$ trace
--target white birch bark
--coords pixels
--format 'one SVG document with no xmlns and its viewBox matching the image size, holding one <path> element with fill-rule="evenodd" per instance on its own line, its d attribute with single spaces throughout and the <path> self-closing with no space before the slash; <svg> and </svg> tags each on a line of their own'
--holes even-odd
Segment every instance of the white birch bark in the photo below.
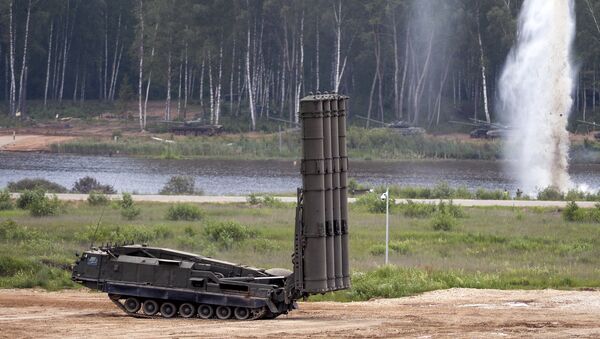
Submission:
<svg viewBox="0 0 600 339">
<path fill-rule="evenodd" d="M 300 117 L 299 113 L 300 105 L 300 99 L 302 87 L 303 80 L 304 56 L 304 41 L 303 37 L 304 29 L 304 11 L 302 11 L 302 15 L 300 23 L 300 52 L 298 69 L 298 73 L 296 89 L 296 94 L 295 117 L 295 122 L 299 124 Z"/>
<path fill-rule="evenodd" d="M 51 64 L 52 52 L 52 45 L 53 35 L 54 25 L 54 21 L 52 21 L 51 24 L 50 28 L 49 41 L 48 54 L 47 63 L 46 78 L 45 82 L 44 99 L 44 109 L 48 108 L 47 107 L 47 102 L 49 85 L 50 73 Z"/>
<path fill-rule="evenodd" d="M 252 77 L 250 71 L 250 46 L 251 48 L 250 41 L 250 28 L 249 26 L 247 37 L 247 42 L 246 65 L 246 75 L 248 87 L 248 96 L 249 104 L 251 119 L 251 127 L 253 131 L 256 129 L 256 115 L 253 98 L 253 92 L 251 82 Z"/>
<path fill-rule="evenodd" d="M 20 76 L 19 91 L 18 109 L 24 114 L 26 113 L 24 109 L 23 104 L 24 100 L 26 100 L 26 92 L 24 88 L 27 64 L 28 45 L 29 37 L 29 33 L 31 9 L 31 0 L 28 1 L 25 31 L 23 51 L 22 65 L 21 70 Z"/>
<path fill-rule="evenodd" d="M 488 103 L 487 86 L 486 70 L 482 40 L 480 31 L 479 22 L 478 23 L 478 41 L 480 53 L 480 65 L 482 81 L 483 100 L 485 116 L 488 123 L 492 122 L 491 121 Z"/>
<path fill-rule="evenodd" d="M 14 21 L 13 5 L 13 1 L 9 0 L 9 21 L 10 59 L 10 70 L 11 76 L 9 105 L 10 115 L 15 115 L 16 111 L 15 102 L 16 104 L 16 91 L 15 68 L 15 42 Z"/>
<path fill-rule="evenodd" d="M 140 130 L 143 132 L 145 129 L 144 121 L 143 100 L 143 94 L 142 90 L 143 84 L 143 76 L 144 54 L 144 25 L 143 4 L 143 0 L 140 0 L 139 3 L 140 37 L 139 56 L 139 67 L 138 90 L 138 102 L 139 116 Z"/>
</svg>

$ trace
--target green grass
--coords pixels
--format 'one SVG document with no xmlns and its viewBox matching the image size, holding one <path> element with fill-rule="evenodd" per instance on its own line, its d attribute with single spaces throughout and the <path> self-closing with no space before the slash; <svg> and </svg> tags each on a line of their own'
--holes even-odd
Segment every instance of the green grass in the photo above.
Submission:
<svg viewBox="0 0 600 339">
<path fill-rule="evenodd" d="M 365 300 L 376 297 L 398 297 L 441 288 L 458 287 L 491 288 L 600 288 L 600 224 L 593 222 L 566 222 L 560 210 L 539 208 L 462 208 L 463 217 L 454 219 L 455 223 L 450 231 L 436 231 L 431 223 L 435 215 L 407 214 L 402 208 L 394 209 L 390 217 L 390 267 L 383 267 L 382 245 L 385 238 L 385 215 L 368 212 L 364 207 L 350 205 L 350 260 L 353 273 L 353 289 L 311 298 L 314 300 Z M 112 206 L 91 206 L 85 202 L 65 204 L 63 213 L 57 216 L 31 217 L 27 211 L 15 209 L 0 212 L 0 288 L 39 286 L 48 289 L 75 288 L 69 279 L 68 265 L 75 261 L 74 253 L 87 249 L 94 238 L 96 244 L 111 242 L 146 242 L 153 246 L 162 246 L 180 249 L 231 261 L 265 268 L 276 267 L 292 268 L 290 256 L 293 250 L 294 206 L 287 203 L 273 207 L 244 204 L 205 204 L 200 206 L 205 216 L 199 221 L 169 221 L 166 217 L 171 204 L 151 203 L 136 203 L 142 213 L 134 220 L 123 220 L 119 210 Z M 104 208 L 104 214 L 97 232 L 96 226 Z"/>
<path fill-rule="evenodd" d="M 174 144 L 159 143 L 147 137 L 123 137 L 117 141 L 107 138 L 82 138 L 51 146 L 51 151 L 59 153 L 71 153 L 93 155 L 120 154 L 143 157 L 176 159 L 185 158 L 237 158 L 245 159 L 298 158 L 301 152 L 300 135 L 297 131 L 281 132 L 281 144 L 278 133 L 261 133 L 253 135 L 239 134 L 232 134 L 217 136 L 177 137 Z M 376 129 L 350 128 L 348 132 L 348 153 L 354 159 L 379 160 L 422 159 L 474 159 L 487 160 L 501 158 L 501 144 L 496 141 L 469 140 L 465 141 L 449 140 L 424 136 L 403 136 L 390 129 Z"/>
</svg>

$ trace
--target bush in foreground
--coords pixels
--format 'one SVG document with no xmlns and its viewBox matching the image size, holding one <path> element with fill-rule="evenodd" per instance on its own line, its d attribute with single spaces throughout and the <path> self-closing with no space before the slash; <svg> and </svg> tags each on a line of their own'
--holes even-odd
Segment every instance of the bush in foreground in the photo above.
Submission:
<svg viewBox="0 0 600 339">
<path fill-rule="evenodd" d="M 203 218 L 203 213 L 201 209 L 196 206 L 191 204 L 187 204 L 177 204 L 170 206 L 167 212 L 167 219 L 175 221 L 180 220 L 192 221 L 199 220 Z"/>
<path fill-rule="evenodd" d="M 230 248 L 234 243 L 243 241 L 256 236 L 256 232 L 251 230 L 247 227 L 238 223 L 230 221 L 225 222 L 211 222 L 206 225 L 204 229 L 204 233 L 209 240 L 216 242 L 224 248 Z"/>
<path fill-rule="evenodd" d="M 118 203 L 120 207 L 121 211 L 121 215 L 128 220 L 132 220 L 138 217 L 141 212 L 140 208 L 135 205 L 132 197 L 130 193 L 123 193 L 122 198 Z"/>
<path fill-rule="evenodd" d="M 55 195 L 51 198 L 47 197 L 44 191 L 40 190 L 33 191 L 24 191 L 17 200 L 17 208 L 29 210 L 31 215 L 37 217 L 55 215 L 59 214 L 62 207 L 61 203 Z"/>
<path fill-rule="evenodd" d="M 16 182 L 9 182 L 7 186 L 8 190 L 12 192 L 20 192 L 36 190 L 41 190 L 52 193 L 65 193 L 69 191 L 66 188 L 56 183 L 44 179 L 38 178 L 33 179 L 23 179 Z"/>
<path fill-rule="evenodd" d="M 10 194 L 8 190 L 4 190 L 0 191 L 0 211 L 3 210 L 10 210 L 14 208 L 14 205 L 11 198 Z"/>
</svg>

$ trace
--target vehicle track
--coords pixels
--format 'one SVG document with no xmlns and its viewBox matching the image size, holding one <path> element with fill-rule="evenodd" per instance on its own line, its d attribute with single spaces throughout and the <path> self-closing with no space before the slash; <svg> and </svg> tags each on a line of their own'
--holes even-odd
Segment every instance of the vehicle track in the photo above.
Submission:
<svg viewBox="0 0 600 339">
<path fill-rule="evenodd" d="M 462 289 L 452 289 L 426 293 L 418 296 L 398 299 L 382 299 L 365 302 L 343 303 L 328 302 L 314 303 L 300 302 L 300 309 L 274 320 L 242 321 L 230 321 L 176 318 L 170 319 L 156 318 L 148 319 L 131 317 L 121 311 L 102 293 L 75 291 L 45 292 L 37 290 L 0 290 L 0 338 L 103 337 L 211 337 L 215 338 L 248 337 L 303 337 L 307 336 L 340 337 L 489 338 L 543 337 L 564 338 L 600 338 L 600 291 L 561 291 L 551 290 L 509 291 Z"/>
</svg>

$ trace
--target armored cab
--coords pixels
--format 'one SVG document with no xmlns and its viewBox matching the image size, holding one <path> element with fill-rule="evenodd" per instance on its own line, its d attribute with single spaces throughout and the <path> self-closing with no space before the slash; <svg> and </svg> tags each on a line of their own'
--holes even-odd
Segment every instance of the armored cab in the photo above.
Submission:
<svg viewBox="0 0 600 339">
<path fill-rule="evenodd" d="M 178 316 L 187 318 L 191 317 L 246 320 L 277 317 L 296 308 L 296 300 L 318 293 L 323 293 L 350 288 L 348 247 L 349 231 L 347 200 L 347 179 L 348 161 L 346 147 L 346 123 L 347 97 L 335 94 L 317 94 L 302 98 L 300 105 L 300 115 L 302 122 L 302 188 L 298 189 L 293 258 L 293 272 L 285 269 L 259 269 L 175 250 L 138 245 L 97 247 L 82 253 L 73 268 L 72 279 L 89 288 L 105 292 L 118 307 L 130 315 L 149 317 L 159 314 L 166 318 Z"/>
</svg>

